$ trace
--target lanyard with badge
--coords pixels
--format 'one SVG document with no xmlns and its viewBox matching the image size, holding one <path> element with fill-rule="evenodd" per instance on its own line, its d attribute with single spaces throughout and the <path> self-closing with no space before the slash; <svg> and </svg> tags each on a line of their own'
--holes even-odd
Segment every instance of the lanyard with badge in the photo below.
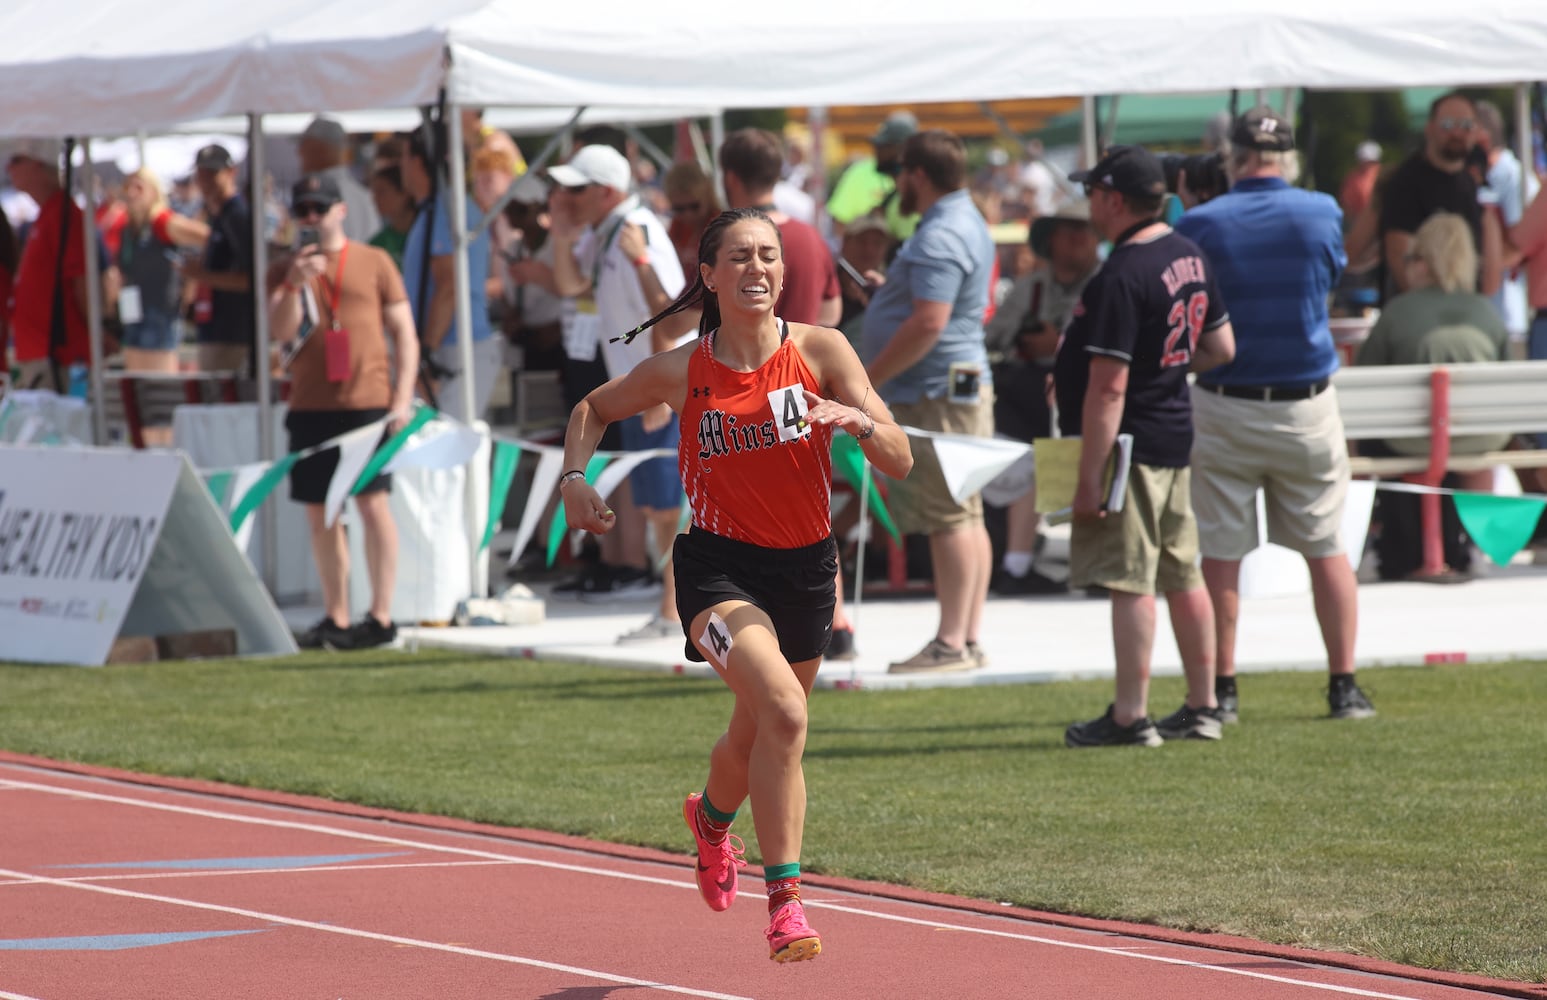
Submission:
<svg viewBox="0 0 1547 1000">
<path fill-rule="evenodd" d="M 138 324 L 144 320 L 142 292 L 138 284 L 126 284 L 120 287 L 117 299 L 119 321 L 123 324 Z M 131 223 L 124 231 L 121 237 L 121 274 L 133 274 L 132 265 L 137 245 L 144 248 L 154 237 L 151 228 L 135 229 Z"/>
<path fill-rule="evenodd" d="M 326 275 L 319 276 L 329 293 L 330 307 L 330 323 L 324 337 L 326 369 L 326 376 L 329 382 L 347 382 L 351 372 L 351 365 L 348 333 L 342 326 L 339 318 L 344 270 L 349 245 L 346 241 L 340 251 L 338 264 L 333 281 L 329 282 Z"/>
</svg>

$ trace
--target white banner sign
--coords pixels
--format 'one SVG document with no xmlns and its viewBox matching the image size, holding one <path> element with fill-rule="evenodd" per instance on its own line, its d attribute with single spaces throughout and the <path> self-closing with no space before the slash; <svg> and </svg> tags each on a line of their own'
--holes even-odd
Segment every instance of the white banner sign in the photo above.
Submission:
<svg viewBox="0 0 1547 1000">
<path fill-rule="evenodd" d="M 184 461 L 180 454 L 63 448 L 24 448 L 0 446 L 0 660 L 103 664 L 150 561 Z"/>
</svg>

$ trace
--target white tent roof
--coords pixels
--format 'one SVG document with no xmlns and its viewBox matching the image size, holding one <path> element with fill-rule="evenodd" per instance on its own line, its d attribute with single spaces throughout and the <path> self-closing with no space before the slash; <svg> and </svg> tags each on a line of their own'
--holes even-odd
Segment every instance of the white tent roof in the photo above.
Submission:
<svg viewBox="0 0 1547 1000">
<path fill-rule="evenodd" d="M 204 0 L 12 0 L 1 13 L 0 134 L 115 134 L 233 113 L 398 108 L 433 103 L 443 83 L 457 102 L 497 106 L 767 107 L 908 102 L 1290 86 L 1372 87 L 1456 82 L 1499 83 L 1538 78 L 1547 44 L 1547 2 L 1527 0 L 1296 0 L 1295 9 L 1243 10 L 1242 0 L 1112 0 L 1095 5 L 1059 0 L 960 0 L 932 6 L 860 0 L 786 0 L 777 6 L 715 9 L 682 0 L 588 0 L 584 7 L 527 0 L 250 0 L 215 6 Z"/>
</svg>

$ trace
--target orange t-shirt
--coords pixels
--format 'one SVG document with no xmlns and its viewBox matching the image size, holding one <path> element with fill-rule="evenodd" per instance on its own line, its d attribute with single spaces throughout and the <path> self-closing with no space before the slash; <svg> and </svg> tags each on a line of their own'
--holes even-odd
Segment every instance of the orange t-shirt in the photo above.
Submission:
<svg viewBox="0 0 1547 1000">
<path fill-rule="evenodd" d="M 820 393 L 820 385 L 787 333 L 776 352 L 754 372 L 736 372 L 713 358 L 716 331 L 703 338 L 688 360 L 688 392 L 680 418 L 679 465 L 696 527 L 741 542 L 777 549 L 792 549 L 816 543 L 830 535 L 831 427 L 800 426 L 807 408 L 802 390 Z"/>
<path fill-rule="evenodd" d="M 335 383 L 327 378 L 326 338 L 333 319 L 332 306 L 340 255 L 329 252 L 326 272 L 309 283 L 318 314 L 315 325 L 290 363 L 291 389 L 288 404 L 291 411 L 386 409 L 390 404 L 392 390 L 391 371 L 383 320 L 383 307 L 407 300 L 404 282 L 389 255 L 382 249 L 350 240 L 347 244 L 338 309 L 339 324 L 349 337 L 349 378 Z M 291 263 L 287 257 L 270 268 L 270 288 L 279 285 Z"/>
</svg>

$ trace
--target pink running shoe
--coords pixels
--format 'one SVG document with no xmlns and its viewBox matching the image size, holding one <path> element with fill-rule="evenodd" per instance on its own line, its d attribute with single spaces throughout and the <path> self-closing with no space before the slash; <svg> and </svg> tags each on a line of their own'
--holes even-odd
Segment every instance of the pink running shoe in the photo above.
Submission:
<svg viewBox="0 0 1547 1000">
<path fill-rule="evenodd" d="M 772 915 L 770 924 L 765 933 L 770 945 L 770 958 L 781 963 L 803 961 L 817 957 L 821 951 L 820 938 L 807 922 L 801 901 L 796 900 L 783 905 Z"/>
<path fill-rule="evenodd" d="M 742 839 L 730 833 L 720 845 L 711 844 L 700 832 L 696 819 L 701 793 L 692 793 L 686 799 L 683 806 L 683 817 L 693 834 L 697 850 L 696 879 L 702 898 L 711 909 L 717 912 L 725 911 L 731 906 L 737 893 L 738 881 L 737 869 L 747 865 Z"/>
</svg>

